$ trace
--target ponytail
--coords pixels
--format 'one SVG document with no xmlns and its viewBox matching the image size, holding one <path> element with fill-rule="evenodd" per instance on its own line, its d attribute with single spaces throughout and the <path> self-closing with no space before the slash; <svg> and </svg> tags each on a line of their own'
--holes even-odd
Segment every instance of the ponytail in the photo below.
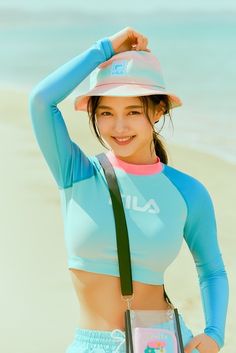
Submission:
<svg viewBox="0 0 236 353">
<path fill-rule="evenodd" d="M 156 155 L 159 157 L 161 162 L 165 164 L 168 164 L 168 157 L 167 152 L 162 141 L 157 136 L 159 135 L 155 132 L 153 132 L 153 138 L 155 150 Z"/>
</svg>

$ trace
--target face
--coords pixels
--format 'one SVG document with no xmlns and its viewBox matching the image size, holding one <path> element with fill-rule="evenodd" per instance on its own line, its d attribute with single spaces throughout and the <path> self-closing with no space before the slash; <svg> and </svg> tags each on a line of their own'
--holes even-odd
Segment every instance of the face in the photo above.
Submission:
<svg viewBox="0 0 236 353">
<path fill-rule="evenodd" d="M 153 129 L 144 113 L 144 112 L 141 100 L 137 97 L 117 97 L 105 96 L 100 98 L 96 113 L 96 120 L 98 129 L 102 138 L 106 142 L 117 157 L 128 163 L 145 164 L 153 164 L 156 160 L 156 156 L 153 144 Z M 149 115 L 153 125 L 161 116 L 163 111 L 159 110 L 153 113 L 149 107 Z"/>
</svg>

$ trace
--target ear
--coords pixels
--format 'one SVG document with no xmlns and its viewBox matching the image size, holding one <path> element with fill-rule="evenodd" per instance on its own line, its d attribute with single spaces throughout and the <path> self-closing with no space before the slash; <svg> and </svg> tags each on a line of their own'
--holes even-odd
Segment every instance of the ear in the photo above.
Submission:
<svg viewBox="0 0 236 353">
<path fill-rule="evenodd" d="M 160 119 L 161 117 L 164 113 L 166 109 L 166 106 L 164 102 L 162 101 L 160 101 L 160 102 L 156 108 L 155 112 L 153 116 L 153 123 L 157 123 Z"/>
<path fill-rule="evenodd" d="M 152 120 L 153 124 L 158 122 L 161 118 L 162 114 L 163 116 L 164 110 L 163 108 L 163 110 L 161 109 L 162 110 L 158 109 L 160 110 L 156 111 L 152 118 Z"/>
</svg>

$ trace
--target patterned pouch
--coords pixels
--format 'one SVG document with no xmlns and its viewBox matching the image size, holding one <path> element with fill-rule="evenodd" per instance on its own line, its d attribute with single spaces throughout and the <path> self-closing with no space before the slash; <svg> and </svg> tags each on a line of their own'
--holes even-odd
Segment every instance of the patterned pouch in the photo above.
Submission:
<svg viewBox="0 0 236 353">
<path fill-rule="evenodd" d="M 167 310 L 126 310 L 125 315 L 126 348 L 127 353 L 183 353 L 184 351 L 182 337 L 179 320 L 178 310 L 175 308 L 171 308 Z"/>
</svg>

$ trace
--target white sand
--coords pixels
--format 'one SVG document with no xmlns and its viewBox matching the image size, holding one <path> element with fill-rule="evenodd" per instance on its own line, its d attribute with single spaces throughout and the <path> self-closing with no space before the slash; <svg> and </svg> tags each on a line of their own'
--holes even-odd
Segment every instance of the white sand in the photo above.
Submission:
<svg viewBox="0 0 236 353">
<path fill-rule="evenodd" d="M 58 190 L 34 139 L 27 109 L 27 96 L 22 92 L 1 91 L 0 101 L 1 163 L 1 215 L 0 234 L 1 238 L 0 257 L 1 265 L 0 318 L 0 351 L 8 353 L 50 353 L 54 352 L 63 353 L 72 340 L 78 317 L 78 305 L 67 267 Z M 235 266 L 233 231 L 235 221 L 236 177 L 236 167 L 214 157 L 185 148 L 169 145 L 171 165 L 197 178 L 204 183 L 212 196 L 216 213 L 219 240 L 230 282 L 230 295 L 232 299 L 236 293 L 234 272 Z M 201 332 L 204 326 L 204 319 L 196 273 L 191 255 L 184 245 L 179 256 L 167 271 L 166 278 L 166 287 L 168 293 L 185 317 L 188 324 L 196 334 Z M 89 154 L 95 154 L 103 150 L 89 131 L 86 116 L 79 117 L 68 102 L 64 102 L 61 106 L 72 138 Z M 229 348 L 236 345 L 236 337 L 233 333 L 236 329 L 234 314 L 235 310 L 231 299 L 226 330 L 226 343 L 222 352 L 232 352 Z"/>
</svg>

